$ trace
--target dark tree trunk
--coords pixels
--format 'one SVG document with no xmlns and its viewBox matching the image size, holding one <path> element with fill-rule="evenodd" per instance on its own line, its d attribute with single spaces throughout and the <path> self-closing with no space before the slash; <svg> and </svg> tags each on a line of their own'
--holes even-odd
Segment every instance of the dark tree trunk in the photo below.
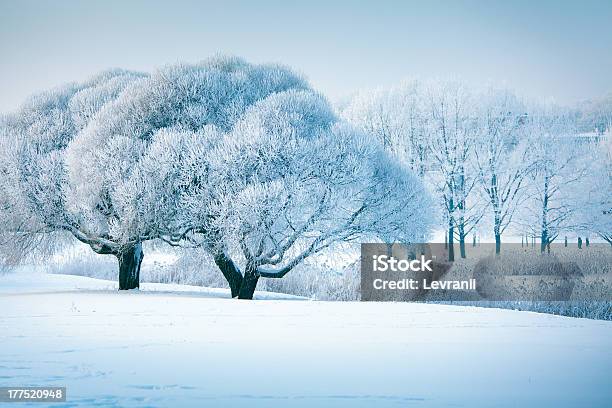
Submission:
<svg viewBox="0 0 612 408">
<path fill-rule="evenodd" d="M 454 262 L 454 223 L 453 214 L 455 209 L 454 202 L 452 196 L 449 200 L 448 211 L 449 215 L 448 222 L 448 262 Z"/>
<path fill-rule="evenodd" d="M 501 236 L 497 231 L 495 234 L 495 254 L 498 255 L 500 254 L 501 250 Z"/>
<path fill-rule="evenodd" d="M 543 229 L 541 235 L 541 253 L 544 253 L 548 244 L 548 231 L 545 229 Z"/>
<path fill-rule="evenodd" d="M 494 219 L 494 227 L 495 249 L 495 253 L 496 255 L 500 255 L 501 249 L 501 222 L 500 217 L 496 212 Z"/>
<path fill-rule="evenodd" d="M 464 226 L 463 221 L 459 226 L 459 234 L 460 254 L 461 258 L 464 259 L 466 258 L 465 237 Z"/>
<path fill-rule="evenodd" d="M 143 257 L 144 256 L 142 248 L 142 244 L 139 242 L 134 245 L 129 247 L 122 252 L 116 255 L 119 263 L 119 290 L 127 290 L 137 288 L 139 287 L 139 279 L 140 269 Z"/>
<path fill-rule="evenodd" d="M 241 299 L 252 299 L 258 282 L 259 277 L 256 272 L 256 266 L 252 265 L 247 265 L 245 272 L 239 291 L 238 298 Z"/>
<path fill-rule="evenodd" d="M 564 247 L 567 247 L 568 245 L 567 235 L 566 237 L 565 235 L 564 242 Z"/>
<path fill-rule="evenodd" d="M 448 258 L 449 262 L 454 262 L 454 227 L 451 220 L 448 231 Z"/>
<path fill-rule="evenodd" d="M 235 263 L 222 251 L 215 254 L 213 258 L 215 263 L 221 271 L 228 283 L 230 287 L 232 299 L 233 298 L 237 297 L 239 294 L 243 279 L 242 275 Z"/>
<path fill-rule="evenodd" d="M 474 233 L 472 246 L 475 247 L 476 247 L 477 243 L 476 239 L 476 235 Z"/>
<path fill-rule="evenodd" d="M 544 180 L 544 197 L 542 207 L 542 214 L 541 237 L 541 253 L 544 253 L 549 239 L 549 224 L 547 220 L 548 210 L 548 202 L 549 198 L 548 193 L 549 178 L 547 175 Z"/>
</svg>

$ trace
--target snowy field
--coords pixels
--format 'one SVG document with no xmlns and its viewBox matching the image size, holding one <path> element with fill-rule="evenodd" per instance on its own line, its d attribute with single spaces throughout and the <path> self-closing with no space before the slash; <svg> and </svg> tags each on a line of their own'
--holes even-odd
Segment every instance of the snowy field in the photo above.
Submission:
<svg viewBox="0 0 612 408">
<path fill-rule="evenodd" d="M 73 276 L 9 274 L 0 277 L 0 386 L 68 386 L 68 403 L 52 406 L 188 407 L 338 407 L 608 407 L 612 405 L 612 323 L 524 312 L 426 304 L 290 301 L 275 294 L 259 293 L 255 302 L 227 299 L 227 291 L 146 283 L 142 290 L 118 293 L 113 282 Z"/>
</svg>

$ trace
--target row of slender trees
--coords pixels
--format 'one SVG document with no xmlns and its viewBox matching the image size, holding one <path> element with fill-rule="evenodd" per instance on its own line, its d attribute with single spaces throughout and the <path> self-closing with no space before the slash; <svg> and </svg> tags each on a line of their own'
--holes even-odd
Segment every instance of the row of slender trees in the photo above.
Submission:
<svg viewBox="0 0 612 408">
<path fill-rule="evenodd" d="M 169 244 L 207 249 L 230 286 L 233 297 L 252 298 L 259 278 L 281 278 L 306 258 L 342 241 L 418 241 L 429 235 L 431 201 L 421 179 L 413 175 L 364 132 L 340 119 L 324 97 L 313 91 L 304 79 L 283 66 L 251 64 L 238 58 L 215 57 L 198 64 L 167 66 L 149 74 L 117 70 L 104 72 L 83 83 L 72 83 L 32 96 L 16 111 L 0 118 L 0 247 L 5 258 L 12 254 L 21 257 L 46 242 L 69 236 L 88 245 L 96 253 L 116 256 L 119 267 L 119 289 L 138 288 L 144 241 L 160 240 Z"/>
<path fill-rule="evenodd" d="M 564 231 L 597 235 L 612 244 L 612 144 L 609 136 L 612 129 L 612 106 L 607 99 L 575 109 L 523 101 L 509 90 L 491 88 L 475 90 L 458 81 L 411 81 L 392 88 L 361 92 L 339 107 L 344 118 L 377 138 L 394 157 L 421 177 L 439 203 L 449 245 L 449 260 L 455 260 L 453 241 L 458 240 L 461 258 L 466 256 L 466 237 L 475 231 L 495 238 L 496 253 L 500 253 L 503 234 L 509 231 L 517 236 L 526 233 L 539 236 L 542 251 Z"/>
</svg>

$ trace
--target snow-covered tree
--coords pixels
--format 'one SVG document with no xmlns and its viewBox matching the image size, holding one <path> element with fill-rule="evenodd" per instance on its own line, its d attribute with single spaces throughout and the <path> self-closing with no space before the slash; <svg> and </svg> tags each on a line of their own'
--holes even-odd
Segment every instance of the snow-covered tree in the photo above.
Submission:
<svg viewBox="0 0 612 408">
<path fill-rule="evenodd" d="M 608 134 L 612 133 L 612 94 L 609 94 L 604 97 L 593 99 L 582 104 L 580 111 L 580 124 L 583 131 L 590 132 L 594 131 L 601 135 L 607 132 Z"/>
<path fill-rule="evenodd" d="M 77 218 L 74 234 L 98 253 L 113 254 L 118 258 L 120 270 L 119 279 L 120 289 L 138 288 L 140 265 L 143 257 L 142 242 L 159 238 L 174 243 L 181 241 L 192 228 L 178 213 L 177 201 L 186 187 L 180 183 L 178 165 L 188 151 L 182 147 L 209 143 L 207 136 L 214 134 L 205 130 L 206 126 L 213 126 L 221 131 L 229 131 L 247 107 L 268 95 L 290 89 L 302 89 L 308 87 L 303 79 L 284 67 L 273 65 L 253 65 L 237 58 L 216 57 L 194 65 L 181 64 L 162 68 L 127 89 L 115 100 L 107 104 L 88 123 L 70 143 L 66 151 L 67 183 L 65 188 L 67 208 Z M 204 184 L 209 181 L 201 179 L 194 182 Z"/>
<path fill-rule="evenodd" d="M 323 97 L 312 92 L 293 90 L 275 94 L 253 105 L 231 131 L 226 133 L 219 144 L 195 167 L 201 171 L 192 172 L 189 159 L 187 174 L 191 174 L 194 179 L 188 183 L 193 189 L 183 197 L 190 219 L 200 221 L 205 232 L 222 250 L 237 253 L 235 265 L 239 278 L 229 281 L 233 293 L 242 298 L 252 298 L 259 277 L 281 278 L 308 257 L 324 250 L 336 242 L 378 238 L 387 241 L 413 242 L 427 235 L 430 218 L 428 213 L 429 199 L 419 179 L 394 162 L 393 158 L 365 136 L 338 121 Z M 204 177 L 210 181 L 206 184 L 196 183 Z"/>
<path fill-rule="evenodd" d="M 273 65 L 253 65 L 237 58 L 216 57 L 197 64 L 164 67 L 150 76 L 117 70 L 103 73 L 82 84 L 71 84 L 31 97 L 18 112 L 2 119 L 1 130 L 2 156 L 0 160 L 2 201 L 1 216 L 8 227 L 2 233 L 13 243 L 65 230 L 98 253 L 115 255 L 118 259 L 120 290 L 138 286 L 143 241 L 160 238 L 174 243 L 184 238 L 185 224 L 177 214 L 177 199 L 184 188 L 178 179 L 177 165 L 188 152 L 186 146 L 208 145 L 207 137 L 215 133 L 203 130 L 208 126 L 228 132 L 249 105 L 271 94 L 289 89 L 304 89 L 308 86 L 303 79 L 284 67 Z"/>
<path fill-rule="evenodd" d="M 461 256 L 465 258 L 465 240 L 467 235 L 478 223 L 482 215 L 482 207 L 475 190 L 477 179 L 472 158 L 473 158 L 478 128 L 475 116 L 475 97 L 464 84 L 452 81 L 431 84 L 426 95 L 426 112 L 428 119 L 428 157 L 431 163 L 432 169 L 430 179 L 441 201 L 448 227 L 449 260 L 454 261 L 454 239 L 458 234 Z"/>
<path fill-rule="evenodd" d="M 449 259 L 454 260 L 453 242 L 455 237 L 459 240 L 461 256 L 465 257 L 465 241 L 467 234 L 475 228 L 483 214 L 482 201 L 475 191 L 476 178 L 472 160 L 476 131 L 474 114 L 475 98 L 465 85 L 454 81 L 431 81 L 424 83 L 415 80 L 405 82 L 396 87 L 360 92 L 341 111 L 341 116 L 370 135 L 374 135 L 393 156 L 423 178 L 439 200 L 447 223 L 450 242 Z"/>
<path fill-rule="evenodd" d="M 580 145 L 581 141 L 577 137 L 576 122 L 574 116 L 557 107 L 545 106 L 533 112 L 527 120 L 527 131 L 529 135 L 528 146 L 534 168 L 529 181 L 529 186 L 533 199 L 522 208 L 521 221 L 524 227 L 540 237 L 541 251 L 545 250 L 548 244 L 552 243 L 563 230 L 572 230 L 577 228 L 574 215 L 579 206 L 580 198 L 580 182 L 588 173 L 588 162 L 585 154 L 587 149 Z"/>
<path fill-rule="evenodd" d="M 572 223 L 577 233 L 583 233 L 587 236 L 591 234 L 595 234 L 612 245 L 612 189 L 612 139 L 607 138 L 599 142 L 583 148 L 587 149 L 584 156 L 589 158 L 587 173 L 577 183 L 576 199 L 577 207 L 574 211 Z"/>
<path fill-rule="evenodd" d="M 425 104 L 424 84 L 416 80 L 403 82 L 398 86 L 387 89 L 366 90 L 358 92 L 347 105 L 341 108 L 340 113 L 341 117 L 378 140 L 383 145 L 384 149 L 390 152 L 420 177 L 424 177 L 427 163 L 427 118 L 425 112 Z"/>
<path fill-rule="evenodd" d="M 530 154 L 530 147 L 528 141 L 524 136 L 525 132 L 525 120 L 524 111 L 512 93 L 506 90 L 499 90 L 489 89 L 486 94 L 481 95 L 480 106 L 477 142 L 475 148 L 475 161 L 478 171 L 479 187 L 483 192 L 488 204 L 487 211 L 491 217 L 495 241 L 496 255 L 500 253 L 502 235 L 512 223 L 514 215 L 528 197 L 526 178 L 530 175 L 533 169 Z"/>
<path fill-rule="evenodd" d="M 64 194 L 66 175 L 63 159 L 66 147 L 91 118 L 108 102 L 117 97 L 127 86 L 142 78 L 142 74 L 119 70 L 104 71 L 84 83 L 73 83 L 31 96 L 15 113 L 4 116 L 1 127 L 0 144 L 0 162 L 2 206 L 0 213 L 3 222 L 2 241 L 4 245 L 18 248 L 26 252 L 39 244 L 41 239 L 49 234 L 66 231 L 80 239 L 81 235 L 75 227 L 77 221 L 67 209 Z"/>
</svg>

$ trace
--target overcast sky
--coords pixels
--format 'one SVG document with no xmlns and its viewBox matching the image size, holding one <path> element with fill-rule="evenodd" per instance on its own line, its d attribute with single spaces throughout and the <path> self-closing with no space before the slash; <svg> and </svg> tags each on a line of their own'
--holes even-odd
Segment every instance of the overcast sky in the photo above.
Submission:
<svg viewBox="0 0 612 408">
<path fill-rule="evenodd" d="M 28 94 L 72 80 L 82 80 L 99 70 L 114 67 L 148 71 L 159 65 L 180 61 L 195 62 L 217 53 L 234 54 L 255 62 L 282 62 L 305 74 L 316 88 L 333 98 L 348 94 L 357 89 L 395 84 L 404 78 L 459 77 L 471 83 L 504 82 L 528 97 L 551 97 L 564 104 L 612 92 L 612 1 L 546 1 L 359 1 L 319 0 L 297 1 L 108 1 L 46 1 L 0 0 L 0 111 L 14 110 Z"/>
</svg>

